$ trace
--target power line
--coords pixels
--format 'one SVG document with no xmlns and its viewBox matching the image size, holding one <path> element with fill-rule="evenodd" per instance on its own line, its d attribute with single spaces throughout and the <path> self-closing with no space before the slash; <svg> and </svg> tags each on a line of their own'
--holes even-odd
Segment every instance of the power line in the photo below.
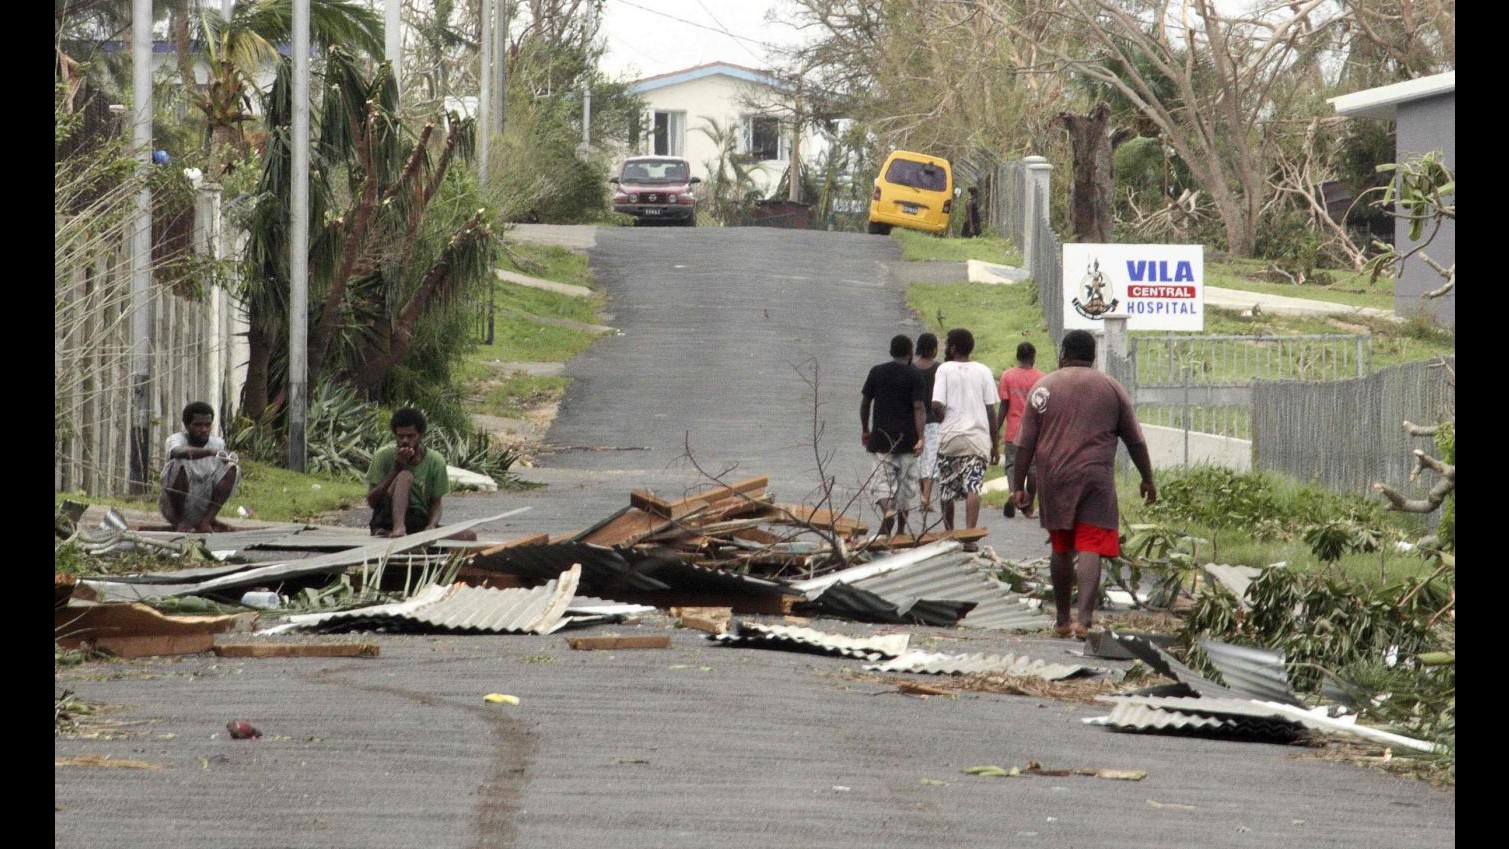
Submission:
<svg viewBox="0 0 1509 849">
<path fill-rule="evenodd" d="M 779 45 L 740 35 L 730 32 L 726 29 L 721 29 L 693 21 L 635 3 L 628 0 L 615 0 L 615 2 L 657 15 L 694 27 L 723 35 L 741 42 L 746 42 L 770 49 L 777 49 Z"/>
<path fill-rule="evenodd" d="M 724 34 L 734 38 L 734 35 L 701 0 L 697 0 L 698 5 L 702 8 Z M 745 50 L 750 55 L 760 61 L 764 61 L 764 57 L 760 56 L 747 46 L 739 41 L 739 46 Z"/>
</svg>

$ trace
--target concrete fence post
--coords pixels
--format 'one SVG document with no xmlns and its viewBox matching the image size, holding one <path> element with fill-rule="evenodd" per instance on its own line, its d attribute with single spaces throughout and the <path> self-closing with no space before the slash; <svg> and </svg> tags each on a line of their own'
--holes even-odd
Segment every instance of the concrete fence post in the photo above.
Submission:
<svg viewBox="0 0 1509 849">
<path fill-rule="evenodd" d="M 1052 167 L 1044 157 L 1035 155 L 1022 158 L 1022 162 L 1026 170 L 1025 188 L 1023 202 L 1024 224 L 1023 228 L 1024 236 L 1022 248 L 1024 265 L 1029 269 L 1037 267 L 1037 252 L 1039 248 L 1034 230 L 1039 217 L 1047 218 L 1048 210 L 1046 206 L 1049 195 L 1049 184 Z M 1038 197 L 1043 198 L 1043 208 L 1039 208 Z M 1041 196 L 1037 191 L 1041 186 Z"/>
</svg>

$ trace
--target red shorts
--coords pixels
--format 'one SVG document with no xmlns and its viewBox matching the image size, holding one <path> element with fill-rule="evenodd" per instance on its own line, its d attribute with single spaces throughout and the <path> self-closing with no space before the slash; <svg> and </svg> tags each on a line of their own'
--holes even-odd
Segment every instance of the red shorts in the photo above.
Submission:
<svg viewBox="0 0 1509 849">
<path fill-rule="evenodd" d="M 1120 556 L 1119 535 L 1118 530 L 1077 523 L 1073 530 L 1049 530 L 1052 551 L 1057 554 L 1073 552 L 1094 552 L 1106 557 L 1116 557 Z"/>
</svg>

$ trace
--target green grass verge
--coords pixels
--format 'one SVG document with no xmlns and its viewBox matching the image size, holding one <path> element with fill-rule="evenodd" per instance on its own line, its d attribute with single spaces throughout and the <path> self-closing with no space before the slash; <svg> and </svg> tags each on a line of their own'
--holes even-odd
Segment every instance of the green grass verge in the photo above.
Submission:
<svg viewBox="0 0 1509 849">
<path fill-rule="evenodd" d="M 591 288 L 593 283 L 586 255 L 560 246 L 518 241 L 506 238 L 507 250 L 500 255 L 496 267 L 556 282 L 567 283 Z"/>
<path fill-rule="evenodd" d="M 1311 283 L 1300 285 L 1266 279 L 1266 271 L 1273 264 L 1265 260 L 1234 258 L 1223 262 L 1208 262 L 1205 266 L 1206 283 L 1211 286 L 1357 306 L 1391 310 L 1395 307 L 1391 278 L 1381 278 L 1375 283 L 1370 282 L 1367 274 L 1340 269 L 1325 269 L 1317 272 L 1330 277 L 1330 285 L 1318 285 Z"/>
<path fill-rule="evenodd" d="M 918 231 L 896 228 L 891 231 L 891 237 L 900 243 L 903 259 L 909 261 L 927 261 L 931 260 L 958 261 L 973 259 L 1005 265 L 1021 266 L 1021 254 L 1006 239 L 996 236 L 983 236 L 975 238 L 937 237 Z"/>
<path fill-rule="evenodd" d="M 308 521 L 321 514 L 357 506 L 366 495 L 367 488 L 363 482 L 346 479 L 334 479 L 321 475 L 303 474 L 261 462 L 242 460 L 243 477 L 236 493 L 222 511 L 222 518 L 238 519 L 237 507 L 246 507 L 256 520 L 273 522 L 286 521 Z M 127 509 L 157 512 L 157 493 L 141 498 L 90 498 L 79 492 L 55 492 L 55 503 L 59 504 L 66 499 Z"/>
<path fill-rule="evenodd" d="M 1378 552 L 1345 555 L 1330 567 L 1314 555 L 1301 536 L 1308 527 L 1291 514 L 1302 501 L 1324 499 L 1380 507 L 1382 502 L 1372 502 L 1360 496 L 1340 496 L 1281 475 L 1264 475 L 1274 486 L 1276 508 L 1270 518 L 1285 531 L 1286 539 L 1257 539 L 1247 527 L 1215 527 L 1195 521 L 1178 521 L 1152 515 L 1138 492 L 1139 478 L 1134 471 L 1117 479 L 1118 502 L 1124 530 L 1130 524 L 1158 524 L 1207 541 L 1196 549 L 1197 562 L 1263 567 L 1283 561 L 1291 568 L 1307 571 L 1333 569 L 1359 581 L 1373 584 L 1397 582 L 1405 578 L 1428 576 L 1434 569 L 1413 552 L 1398 552 L 1393 544 L 1400 540 L 1411 542 L 1426 533 L 1422 519 L 1409 514 L 1386 512 L 1373 526 L 1391 536 Z M 1177 470 L 1153 470 L 1161 488 Z"/>
<path fill-rule="evenodd" d="M 476 411 L 487 415 L 514 418 L 521 417 L 533 407 L 546 403 L 559 401 L 563 396 L 570 379 L 560 376 L 538 376 L 521 373 L 515 373 L 495 382 L 489 382 L 485 391 L 468 403 Z"/>
</svg>

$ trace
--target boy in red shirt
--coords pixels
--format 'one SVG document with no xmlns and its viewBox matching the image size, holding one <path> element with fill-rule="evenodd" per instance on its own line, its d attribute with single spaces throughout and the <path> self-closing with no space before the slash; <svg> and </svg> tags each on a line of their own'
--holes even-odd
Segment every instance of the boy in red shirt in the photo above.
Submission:
<svg viewBox="0 0 1509 849">
<path fill-rule="evenodd" d="M 1018 345 L 1016 353 L 1017 366 L 1004 371 L 999 379 L 998 392 L 1005 421 L 1004 443 L 1002 453 L 1003 470 L 1009 481 L 1014 463 L 1016 444 L 1021 422 L 1031 388 L 1045 374 L 1035 368 L 1035 345 L 1024 341 Z M 1033 518 L 1033 505 L 1036 492 L 1036 478 L 1033 468 L 1028 468 L 1026 478 L 1027 505 L 1022 508 L 1023 517 Z M 1017 507 L 1009 497 L 1002 511 L 1007 518 L 1014 518 Z"/>
</svg>

